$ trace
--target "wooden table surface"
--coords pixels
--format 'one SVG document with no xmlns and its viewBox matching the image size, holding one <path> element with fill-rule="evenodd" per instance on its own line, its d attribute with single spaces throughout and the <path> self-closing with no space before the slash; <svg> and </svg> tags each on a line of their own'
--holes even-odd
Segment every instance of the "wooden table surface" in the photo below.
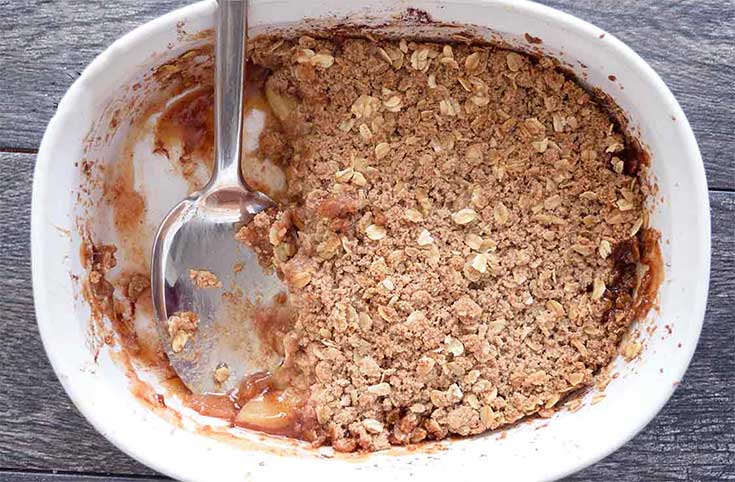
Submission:
<svg viewBox="0 0 735 482">
<path fill-rule="evenodd" d="M 5 227 L 0 234 L 0 481 L 138 481 L 164 478 L 115 449 L 80 416 L 64 393 L 45 357 L 37 332 L 32 301 L 29 236 L 32 170 L 43 131 L 64 92 L 89 62 L 121 34 L 172 9 L 185 5 L 187 0 L 0 0 L 0 166 L 0 215 Z M 708 309 L 698 349 L 683 381 L 665 408 L 641 433 L 614 454 L 568 479 L 580 481 L 735 480 L 735 201 L 735 0 L 547 0 L 543 2 L 581 17 L 620 37 L 656 69 L 681 103 L 695 131 L 704 159 L 710 191 L 713 236 L 712 269 Z"/>
</svg>

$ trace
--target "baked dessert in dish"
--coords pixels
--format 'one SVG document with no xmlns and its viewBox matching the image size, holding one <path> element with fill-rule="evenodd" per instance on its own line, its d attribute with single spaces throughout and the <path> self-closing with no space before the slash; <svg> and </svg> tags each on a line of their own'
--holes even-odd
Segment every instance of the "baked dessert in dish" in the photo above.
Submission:
<svg viewBox="0 0 735 482">
<path fill-rule="evenodd" d="M 566 73 L 556 60 L 488 44 L 426 42 L 407 38 L 301 37 L 262 36 L 251 42 L 250 63 L 251 109 L 262 111 L 257 144 L 246 152 L 242 170 L 249 183 L 279 200 L 279 208 L 263 212 L 233 236 L 257 251 L 261 263 L 278 273 L 289 289 L 269 310 L 254 311 L 263 338 L 285 359 L 280 369 L 243 380 L 238 390 L 225 396 L 182 396 L 192 408 L 240 426 L 297 438 L 345 452 L 371 450 L 491 431 L 530 416 L 549 417 L 566 397 L 590 385 L 621 349 L 627 359 L 637 356 L 642 346 L 634 341 L 620 346 L 632 323 L 647 314 L 661 278 L 658 235 L 647 226 L 646 204 L 651 189 L 644 179 L 645 157 L 611 105 Z M 212 161 L 211 76 L 188 76 L 168 68 L 183 93 L 156 118 L 154 148 L 178 166 L 193 190 Z M 106 274 L 115 266 L 113 247 L 89 246 L 89 299 L 101 300 L 126 334 L 130 347 L 150 346 L 125 319 L 146 295 L 145 271 L 114 278 Z M 223 303 L 238 303 L 207 266 L 192 266 L 191 281 L 202 289 L 223 289 Z M 113 175 L 107 191 L 118 221 L 130 215 L 130 196 Z M 194 323 L 170 332 L 184 350 L 186 337 L 196 336 Z M 150 359 L 165 364 L 165 356 L 154 345 Z M 134 222 L 117 222 L 117 229 L 137 229 Z M 223 365 L 213 377 L 230 376 Z M 206 48 L 188 57 L 212 55 Z M 116 290 L 125 301 L 112 302 Z"/>
</svg>

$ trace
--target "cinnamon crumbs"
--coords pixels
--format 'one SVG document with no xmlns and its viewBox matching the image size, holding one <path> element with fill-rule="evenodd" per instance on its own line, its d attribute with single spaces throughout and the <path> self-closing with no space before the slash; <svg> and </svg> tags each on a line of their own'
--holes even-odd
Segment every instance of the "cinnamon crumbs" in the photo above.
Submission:
<svg viewBox="0 0 735 482">
<path fill-rule="evenodd" d="M 205 414 L 224 417 L 241 426 L 304 439 L 342 451 L 375 450 L 454 435 L 470 435 L 504 427 L 530 415 L 550 416 L 559 405 L 578 410 L 582 403 L 567 396 L 596 382 L 596 376 L 620 351 L 627 360 L 638 357 L 643 347 L 637 339 L 622 341 L 631 323 L 648 312 L 660 281 L 657 233 L 647 227 L 646 188 L 639 177 L 640 153 L 601 104 L 548 58 L 535 58 L 489 45 L 439 44 L 400 40 L 334 39 L 259 37 L 252 42 L 250 56 L 270 112 L 256 154 L 286 168 L 288 188 L 279 207 L 258 215 L 235 236 L 284 279 L 290 293 L 277 312 L 256 311 L 256 324 L 268 346 L 286 358 L 281 371 L 243 381 L 235 397 L 191 397 Z M 186 178 L 198 162 L 211 166 L 211 89 L 207 80 L 158 125 L 156 134 L 191 139 L 178 159 Z M 118 287 L 104 278 L 115 263 L 115 247 L 99 246 L 87 253 L 89 297 L 112 308 L 114 288 L 127 297 L 130 307 L 114 317 L 136 338 L 131 320 L 136 300 L 150 288 L 147 274 L 134 273 Z M 169 334 L 182 351 L 197 328 L 195 314 L 177 313 Z M 199 288 L 222 287 L 215 273 L 192 268 L 191 281 Z M 211 375 L 220 383 L 230 378 L 229 367 L 221 364 Z"/>
<path fill-rule="evenodd" d="M 296 40 L 265 38 L 255 40 L 251 59 L 271 70 L 265 94 L 283 124 L 282 143 L 292 149 L 288 167 L 288 205 L 260 214 L 237 235 L 285 278 L 298 317 L 288 337 L 293 343 L 285 362 L 296 370 L 291 383 L 310 388 L 303 415 L 316 423 L 309 433 L 299 435 L 341 451 L 368 450 L 495 429 L 541 411 L 545 414 L 569 392 L 593 383 L 593 375 L 612 360 L 631 321 L 641 264 L 639 236 L 645 236 L 644 190 L 636 174 L 622 170 L 629 151 L 621 129 L 580 85 L 557 70 L 555 62 L 493 47 L 358 39 L 324 40 L 302 37 Z"/>
</svg>

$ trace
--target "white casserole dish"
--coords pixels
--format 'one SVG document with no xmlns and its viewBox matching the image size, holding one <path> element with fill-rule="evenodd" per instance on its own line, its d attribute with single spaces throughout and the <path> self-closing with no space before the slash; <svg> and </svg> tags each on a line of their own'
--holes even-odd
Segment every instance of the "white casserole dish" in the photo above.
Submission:
<svg viewBox="0 0 735 482">
<path fill-rule="evenodd" d="M 481 31 L 521 48 L 537 48 L 565 62 L 592 87 L 600 87 L 627 113 L 631 127 L 651 155 L 651 175 L 658 188 L 650 224 L 661 232 L 664 273 L 657 310 L 651 311 L 648 322 L 657 330 L 643 330 L 644 354 L 632 363 L 616 362 L 620 376 L 608 386 L 603 403 L 585 405 L 576 413 L 562 411 L 549 420 L 532 420 L 509 429 L 503 439 L 496 433 L 411 451 L 399 449 L 365 456 L 325 457 L 330 451 L 314 451 L 292 442 L 241 431 L 237 444 L 201 434 L 187 414 L 178 425 L 145 407 L 131 392 L 124 370 L 102 349 L 97 360 L 89 342 L 89 308 L 79 295 L 80 286 L 69 275 L 81 275 L 77 192 L 83 177 L 76 163 L 85 157 L 84 147 L 89 131 L 109 113 L 110 95 L 152 67 L 186 50 L 195 40 L 181 33 L 181 24 L 188 33 L 213 28 L 215 2 L 205 1 L 167 14 L 127 34 L 98 56 L 66 93 L 46 131 L 38 155 L 33 190 L 32 223 L 33 279 L 37 320 L 47 354 L 70 398 L 94 427 L 126 453 L 158 471 L 186 481 L 282 480 L 316 476 L 324 480 L 385 478 L 390 479 L 442 480 L 459 475 L 491 477 L 498 480 L 545 480 L 558 478 L 587 466 L 616 450 L 645 426 L 664 405 L 683 376 L 697 344 L 705 309 L 710 265 L 710 225 L 708 195 L 702 160 L 688 121 L 668 88 L 644 61 L 612 35 L 567 14 L 534 3 L 509 0 L 398 1 L 366 0 L 362 2 L 282 0 L 253 0 L 251 29 L 297 23 L 306 18 L 387 18 L 410 7 L 425 11 L 438 21 L 479 26 Z M 151 212 L 153 224 L 176 199 L 178 194 L 170 189 Z M 531 46 L 524 38 L 525 32 L 544 41 Z M 98 152 L 99 162 L 112 162 Z M 665 326 L 672 327 L 673 333 L 667 336 Z"/>
</svg>

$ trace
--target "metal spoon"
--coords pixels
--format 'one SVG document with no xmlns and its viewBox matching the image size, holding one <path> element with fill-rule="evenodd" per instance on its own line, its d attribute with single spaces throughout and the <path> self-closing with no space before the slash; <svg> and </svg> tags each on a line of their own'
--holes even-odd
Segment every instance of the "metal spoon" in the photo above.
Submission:
<svg viewBox="0 0 735 482">
<path fill-rule="evenodd" d="M 258 213 L 275 204 L 270 198 L 247 187 L 241 175 L 240 166 L 243 125 L 244 84 L 248 2 L 244 0 L 219 0 L 217 12 L 215 97 L 215 160 L 211 181 L 200 191 L 192 194 L 171 210 L 160 226 L 153 247 L 151 271 L 151 287 L 156 325 L 172 366 L 185 385 L 194 393 L 223 393 L 231 389 L 246 375 L 274 369 L 282 361 L 276 354 L 260 345 L 252 319 L 253 311 L 228 309 L 221 295 L 238 287 L 252 304 L 266 303 L 285 290 L 277 277 L 262 271 L 254 252 L 234 239 L 237 229 L 248 222 Z M 173 352 L 168 324 L 168 318 L 178 312 L 195 312 L 199 318 L 198 328 L 179 352 Z M 190 269 L 204 269 L 217 275 L 223 284 L 222 288 L 196 288 L 190 278 Z M 214 372 L 219 367 L 227 367 L 230 376 L 224 381 L 215 381 Z M 239 262 L 245 267 L 237 273 L 233 267 Z"/>
</svg>

